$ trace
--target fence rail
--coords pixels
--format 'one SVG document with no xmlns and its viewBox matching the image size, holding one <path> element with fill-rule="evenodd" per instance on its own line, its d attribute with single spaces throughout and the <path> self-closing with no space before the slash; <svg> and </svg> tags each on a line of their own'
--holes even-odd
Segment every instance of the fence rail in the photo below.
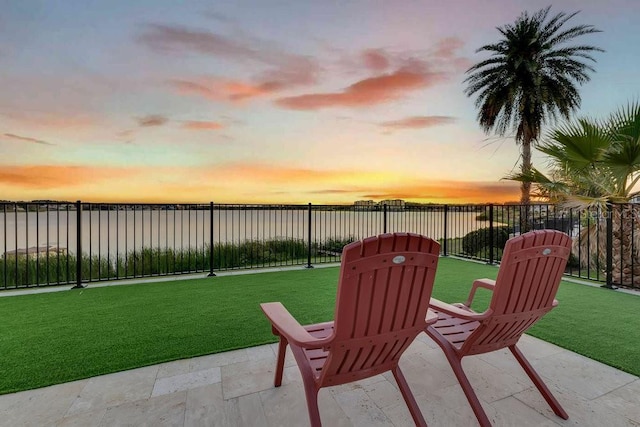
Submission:
<svg viewBox="0 0 640 427">
<path fill-rule="evenodd" d="M 343 246 L 351 241 L 386 232 L 413 232 L 427 235 L 440 241 L 442 255 L 453 255 L 491 263 L 499 262 L 505 241 L 510 237 L 528 229 L 552 228 L 567 232 L 574 240 L 572 255 L 566 274 L 602 282 L 607 286 L 619 285 L 640 288 L 638 209 L 635 205 L 611 205 L 605 211 L 565 209 L 552 205 L 387 205 L 361 206 L 329 205 L 280 205 L 202 204 L 121 204 L 56 202 L 0 203 L 0 289 L 71 284 L 78 286 L 90 282 L 202 272 L 214 276 L 216 271 L 274 266 L 297 265 L 311 267 L 315 264 L 339 261 Z"/>
</svg>

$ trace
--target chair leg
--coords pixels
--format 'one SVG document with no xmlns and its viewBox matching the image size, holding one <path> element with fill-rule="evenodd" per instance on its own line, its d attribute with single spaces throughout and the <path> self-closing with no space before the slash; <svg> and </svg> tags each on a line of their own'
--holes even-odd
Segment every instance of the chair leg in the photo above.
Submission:
<svg viewBox="0 0 640 427">
<path fill-rule="evenodd" d="M 461 359 L 457 356 L 450 343 L 438 332 L 432 329 L 434 328 L 429 326 L 426 330 L 427 334 L 441 347 L 459 383 L 462 388 L 465 395 L 479 423 L 483 427 L 491 427 L 491 423 L 468 379 L 462 368 Z"/>
<path fill-rule="evenodd" d="M 556 415 L 566 420 L 569 416 L 551 392 L 538 374 L 519 349 L 514 345 L 509 347 L 510 350 L 544 398 L 552 409 Z"/>
<path fill-rule="evenodd" d="M 283 374 L 284 364 L 287 346 L 288 342 L 285 337 L 281 336 L 280 335 L 280 339 L 278 349 L 278 354 L 276 364 L 274 383 L 275 387 L 281 386 Z"/>
<path fill-rule="evenodd" d="M 416 426 L 423 427 L 427 427 L 427 424 L 412 393 L 404 376 L 399 367 L 400 366 L 396 366 L 392 371 L 400 390 L 410 412 Z"/>
<path fill-rule="evenodd" d="M 459 359 L 454 354 L 453 357 L 447 357 L 454 372 L 461 386 L 466 397 L 469 402 L 478 421 L 482 427 L 491 427 L 491 423 L 482 406 L 472 386 L 462 368 L 461 359 Z"/>
<path fill-rule="evenodd" d="M 302 349 L 295 345 L 291 345 L 291 349 L 298 365 L 303 382 L 307 404 L 310 423 L 311 427 L 321 427 L 321 421 L 318 404 L 318 388 L 311 368 L 306 360 Z"/>
<path fill-rule="evenodd" d="M 308 409 L 309 418 L 311 427 L 321 427 L 321 421 L 318 404 L 318 389 L 312 384 L 308 386 L 306 380 L 304 383 L 305 388 L 305 392 Z"/>
</svg>

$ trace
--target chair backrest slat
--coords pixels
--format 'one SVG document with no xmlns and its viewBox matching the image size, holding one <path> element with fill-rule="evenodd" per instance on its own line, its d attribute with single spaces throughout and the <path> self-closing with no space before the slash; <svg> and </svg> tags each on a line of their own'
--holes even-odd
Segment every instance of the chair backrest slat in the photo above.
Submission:
<svg viewBox="0 0 640 427">
<path fill-rule="evenodd" d="M 482 322 L 465 342 L 462 351 L 468 354 L 475 354 L 505 347 L 514 344 L 527 329 L 551 309 L 571 251 L 571 238 L 564 233 L 554 230 L 536 230 L 511 239 L 506 244 L 491 301 L 489 306 L 493 311 L 492 316 Z"/>
<path fill-rule="evenodd" d="M 381 235 L 347 245 L 343 251 L 336 303 L 334 338 L 328 347 L 329 355 L 323 370 L 321 381 L 326 384 L 339 383 L 347 376 L 352 379 L 379 369 L 383 371 L 389 369 L 389 363 L 396 363 L 403 351 L 426 326 L 425 319 L 434 282 L 440 247 L 436 241 L 420 235 L 407 233 L 394 233 Z"/>
</svg>

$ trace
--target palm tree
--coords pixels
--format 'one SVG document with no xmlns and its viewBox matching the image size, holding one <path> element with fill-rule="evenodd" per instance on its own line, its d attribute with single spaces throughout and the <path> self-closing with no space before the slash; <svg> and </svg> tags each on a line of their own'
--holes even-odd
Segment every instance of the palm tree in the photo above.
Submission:
<svg viewBox="0 0 640 427">
<path fill-rule="evenodd" d="M 606 120 L 580 119 L 564 124 L 550 132 L 538 149 L 548 157 L 551 171 L 548 175 L 534 168 L 528 173 L 517 173 L 506 178 L 533 184 L 535 194 L 551 201 L 556 201 L 568 207 L 586 208 L 597 208 L 601 212 L 609 212 L 612 220 L 612 251 L 614 280 L 625 285 L 640 282 L 640 233 L 636 230 L 640 216 L 640 208 L 627 203 L 640 193 L 636 185 L 640 182 L 640 102 L 634 102 L 620 108 Z M 602 257 L 580 260 L 583 265 L 605 264 L 606 249 L 606 221 L 598 221 L 584 231 L 575 244 L 582 247 L 581 254 L 599 253 Z M 588 249 L 586 245 L 596 245 Z"/>
<path fill-rule="evenodd" d="M 550 131 L 544 141 L 536 147 L 548 157 L 551 172 L 547 175 L 534 167 L 527 173 L 518 173 L 507 176 L 506 179 L 529 183 L 534 185 L 535 194 L 549 200 L 560 202 L 567 206 L 583 208 L 594 207 L 605 207 L 607 203 L 626 203 L 640 193 L 636 187 L 640 180 L 640 102 L 633 102 L 617 110 L 606 120 L 583 118 L 563 124 Z"/>
<path fill-rule="evenodd" d="M 580 25 L 568 28 L 562 27 L 579 12 L 570 14 L 560 13 L 548 19 L 550 6 L 531 15 L 525 12 L 513 23 L 497 28 L 503 37 L 499 42 L 482 46 L 476 52 L 489 51 L 491 57 L 469 68 L 467 73 L 465 93 L 469 96 L 477 93 L 478 120 L 485 133 L 494 131 L 502 137 L 509 131 L 515 131 L 516 144 L 521 144 L 521 172 L 527 174 L 532 170 L 531 145 L 539 139 L 542 125 L 560 116 L 566 119 L 580 105 L 581 99 L 576 86 L 589 80 L 588 72 L 595 71 L 586 61 L 596 61 L 589 53 L 603 49 L 587 45 L 566 46 L 566 43 L 580 36 L 601 32 L 591 25 Z M 530 201 L 530 183 L 524 181 L 521 185 L 521 204 L 528 205 Z"/>
</svg>

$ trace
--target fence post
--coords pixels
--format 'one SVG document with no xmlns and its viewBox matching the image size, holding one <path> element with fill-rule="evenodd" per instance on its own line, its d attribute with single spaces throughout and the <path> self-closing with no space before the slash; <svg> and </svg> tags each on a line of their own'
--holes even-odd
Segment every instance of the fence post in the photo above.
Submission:
<svg viewBox="0 0 640 427">
<path fill-rule="evenodd" d="M 70 289 L 80 289 L 85 287 L 82 284 L 82 239 L 81 235 L 82 223 L 81 216 L 82 218 L 82 205 L 80 199 L 76 203 L 76 215 L 77 219 L 76 224 L 77 229 L 76 234 L 77 234 L 76 243 L 76 284 Z"/>
<path fill-rule="evenodd" d="M 493 204 L 489 204 L 489 260 L 488 264 L 493 264 L 495 255 L 494 252 L 495 237 L 494 230 L 494 219 Z"/>
<path fill-rule="evenodd" d="M 447 231 L 448 227 L 448 205 L 446 204 L 445 203 L 443 213 L 444 211 L 444 216 L 443 225 L 444 229 L 443 246 L 443 256 L 448 256 L 448 235 Z"/>
<path fill-rule="evenodd" d="M 612 289 L 617 289 L 613 285 L 613 222 L 612 218 L 613 214 L 613 206 L 611 203 L 607 203 L 605 208 L 606 222 L 606 284 L 601 287 Z"/>
<path fill-rule="evenodd" d="M 214 216 L 213 211 L 214 205 L 212 201 L 210 203 L 210 236 L 209 234 L 210 240 L 209 256 L 210 268 L 207 277 L 216 277 L 215 273 L 213 272 L 214 268 Z"/>
<path fill-rule="evenodd" d="M 388 207 L 386 203 L 384 203 L 383 206 L 383 233 L 387 233 L 387 214 L 388 210 L 387 207 Z"/>
<path fill-rule="evenodd" d="M 312 247 L 312 205 L 310 202 L 308 205 L 308 243 L 307 264 L 305 268 L 313 268 L 312 263 L 311 265 Z"/>
</svg>

